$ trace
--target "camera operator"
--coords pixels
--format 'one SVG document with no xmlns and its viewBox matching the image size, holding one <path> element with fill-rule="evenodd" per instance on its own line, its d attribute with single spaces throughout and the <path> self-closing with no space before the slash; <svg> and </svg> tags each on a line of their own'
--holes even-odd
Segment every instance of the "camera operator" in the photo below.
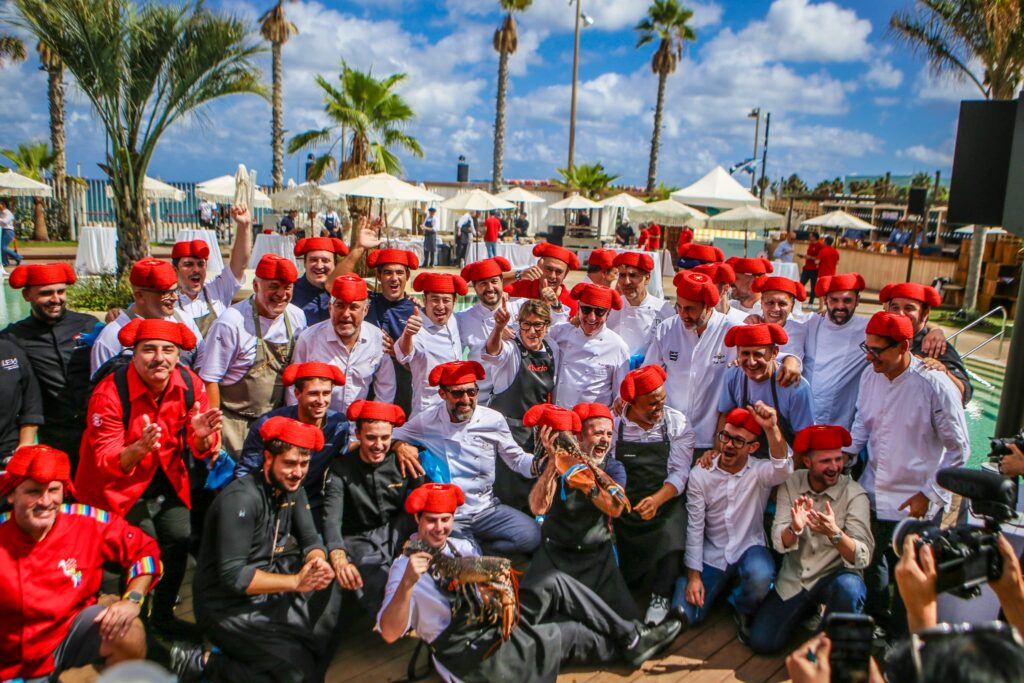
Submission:
<svg viewBox="0 0 1024 683">
<path fill-rule="evenodd" d="M 1002 475 L 1010 477 L 1024 476 L 1024 452 L 1015 444 L 1011 442 L 1006 442 L 1006 448 L 1011 452 L 1001 457 L 999 470 Z"/>
</svg>

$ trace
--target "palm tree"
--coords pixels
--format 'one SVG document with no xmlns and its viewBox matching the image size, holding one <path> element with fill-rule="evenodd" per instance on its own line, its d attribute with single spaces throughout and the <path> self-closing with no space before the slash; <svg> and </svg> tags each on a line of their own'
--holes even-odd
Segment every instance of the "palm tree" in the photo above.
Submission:
<svg viewBox="0 0 1024 683">
<path fill-rule="evenodd" d="M 319 74 L 315 80 L 324 92 L 324 110 L 333 124 L 318 130 L 310 130 L 297 135 L 289 140 L 288 151 L 290 155 L 304 149 L 328 145 L 327 151 L 316 159 L 308 174 L 311 180 L 320 181 L 329 170 L 335 170 L 337 164 L 332 152 L 340 144 L 350 150 L 348 160 L 342 160 L 342 167 L 337 169 L 339 178 L 357 177 L 372 171 L 401 174 L 402 166 L 393 149 L 402 148 L 422 159 L 423 151 L 418 141 L 403 130 L 417 116 L 405 99 L 394 91 L 394 87 L 406 79 L 406 74 L 400 73 L 381 79 L 374 78 L 371 72 L 363 72 L 343 64 L 337 88 Z"/>
<path fill-rule="evenodd" d="M 15 172 L 32 179 L 42 182 L 46 171 L 53 167 L 55 160 L 55 156 L 45 142 L 20 143 L 17 150 L 5 149 L 0 153 L 15 165 Z M 48 241 L 48 233 L 45 218 L 44 201 L 43 197 L 34 197 L 34 227 L 33 240 Z"/>
<path fill-rule="evenodd" d="M 648 177 L 646 190 L 648 194 L 654 193 L 656 186 L 657 165 L 667 76 L 675 72 L 685 44 L 696 40 L 696 33 L 688 24 L 694 13 L 680 4 L 678 0 L 655 0 L 648 9 L 647 17 L 637 24 L 635 28 L 640 34 L 636 45 L 637 49 L 659 39 L 659 46 L 651 61 L 651 69 L 658 77 L 658 89 L 650 153 Z"/>
<path fill-rule="evenodd" d="M 272 139 L 273 157 L 272 168 L 273 190 L 281 190 L 284 186 L 284 158 L 283 154 L 284 142 L 282 84 L 282 65 L 281 60 L 282 48 L 291 36 L 299 32 L 295 24 L 285 18 L 283 0 L 279 1 L 259 19 L 261 36 L 271 43 L 272 61 Z"/>
<path fill-rule="evenodd" d="M 27 59 L 27 51 L 24 42 L 19 38 L 15 36 L 4 34 L 0 34 L 0 67 L 6 61 L 13 63 L 24 61 Z"/>
<path fill-rule="evenodd" d="M 50 142 L 54 157 L 52 168 L 54 195 L 56 202 L 58 221 L 57 234 L 66 234 L 70 221 L 69 208 L 67 202 L 65 143 L 65 129 L 64 125 L 65 111 L 64 67 L 58 56 L 41 41 L 36 47 L 41 63 L 48 76 L 48 99 L 50 123 Z"/>
<path fill-rule="evenodd" d="M 672 193 L 680 189 L 678 186 L 668 185 L 662 181 L 659 183 L 651 197 L 655 201 L 660 201 L 670 199 Z"/>
<path fill-rule="evenodd" d="M 203 106 L 224 96 L 247 93 L 267 96 L 253 59 L 262 50 L 248 39 L 247 27 L 241 20 L 209 11 L 200 0 L 192 0 L 177 6 L 131 0 L 12 0 L 19 14 L 11 20 L 49 48 L 76 82 L 106 130 L 108 155 L 101 167 L 108 175 L 116 210 L 118 229 L 118 271 L 123 272 L 149 252 L 143 180 L 158 142 L 167 129 L 184 117 L 202 115 Z"/>
<path fill-rule="evenodd" d="M 491 191 L 498 192 L 502 183 L 505 135 L 505 111 L 508 80 L 508 64 L 510 56 L 516 52 L 518 43 L 517 29 L 513 13 L 525 11 L 532 4 L 532 0 L 499 0 L 501 6 L 507 13 L 501 27 L 494 32 L 493 47 L 499 54 L 498 85 L 497 90 Z"/>
<path fill-rule="evenodd" d="M 610 187 L 612 182 L 621 176 L 608 174 L 600 161 L 592 164 L 575 164 L 571 169 L 561 168 L 555 169 L 562 177 L 552 183 L 563 188 L 576 191 L 588 198 L 597 198 Z"/>
</svg>

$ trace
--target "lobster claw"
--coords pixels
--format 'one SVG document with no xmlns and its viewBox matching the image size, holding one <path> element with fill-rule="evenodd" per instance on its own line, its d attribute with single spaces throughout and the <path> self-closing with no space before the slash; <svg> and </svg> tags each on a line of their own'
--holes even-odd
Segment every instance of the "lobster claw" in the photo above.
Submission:
<svg viewBox="0 0 1024 683">
<path fill-rule="evenodd" d="M 623 505 L 626 512 L 631 512 L 632 508 L 630 502 L 621 487 L 617 485 L 612 485 L 607 488 L 607 493 Z"/>
</svg>

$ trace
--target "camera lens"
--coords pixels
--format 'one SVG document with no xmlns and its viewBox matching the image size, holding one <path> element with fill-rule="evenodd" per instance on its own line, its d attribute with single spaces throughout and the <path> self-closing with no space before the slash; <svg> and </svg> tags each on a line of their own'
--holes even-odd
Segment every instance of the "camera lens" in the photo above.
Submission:
<svg viewBox="0 0 1024 683">
<path fill-rule="evenodd" d="M 897 557 L 901 557 L 905 540 L 908 535 L 913 534 L 924 537 L 929 530 L 933 530 L 936 534 L 940 528 L 930 521 L 920 520 L 912 518 L 906 518 L 899 523 L 894 531 L 892 538 L 892 547 Z"/>
</svg>

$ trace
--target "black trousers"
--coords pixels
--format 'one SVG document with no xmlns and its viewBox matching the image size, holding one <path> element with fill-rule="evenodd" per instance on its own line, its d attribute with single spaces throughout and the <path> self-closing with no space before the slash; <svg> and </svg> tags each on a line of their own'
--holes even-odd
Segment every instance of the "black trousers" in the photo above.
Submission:
<svg viewBox="0 0 1024 683">
<path fill-rule="evenodd" d="M 891 638 L 899 639 L 908 635 L 909 631 L 905 606 L 895 582 L 895 567 L 899 560 L 892 548 L 892 538 L 898 522 L 878 520 L 872 512 L 871 528 L 875 543 L 875 553 L 872 562 L 865 571 L 864 579 L 867 589 L 867 600 L 865 606 L 865 612 L 874 618 L 876 623 L 884 627 Z"/>
<path fill-rule="evenodd" d="M 815 298 L 815 288 L 818 277 L 818 270 L 807 270 L 806 268 L 801 271 L 800 281 L 802 285 L 807 285 L 808 303 L 813 305 Z"/>
<path fill-rule="evenodd" d="M 457 242 L 456 248 L 455 265 L 460 268 L 466 264 L 464 263 L 468 250 L 469 242 Z"/>
<path fill-rule="evenodd" d="M 158 619 L 166 619 L 172 616 L 177 597 L 186 572 L 191 532 L 191 512 L 177 496 L 161 496 L 153 499 L 140 499 L 125 516 L 126 521 L 140 528 L 156 540 L 160 548 L 164 572 L 153 591 L 151 615 Z"/>
</svg>

